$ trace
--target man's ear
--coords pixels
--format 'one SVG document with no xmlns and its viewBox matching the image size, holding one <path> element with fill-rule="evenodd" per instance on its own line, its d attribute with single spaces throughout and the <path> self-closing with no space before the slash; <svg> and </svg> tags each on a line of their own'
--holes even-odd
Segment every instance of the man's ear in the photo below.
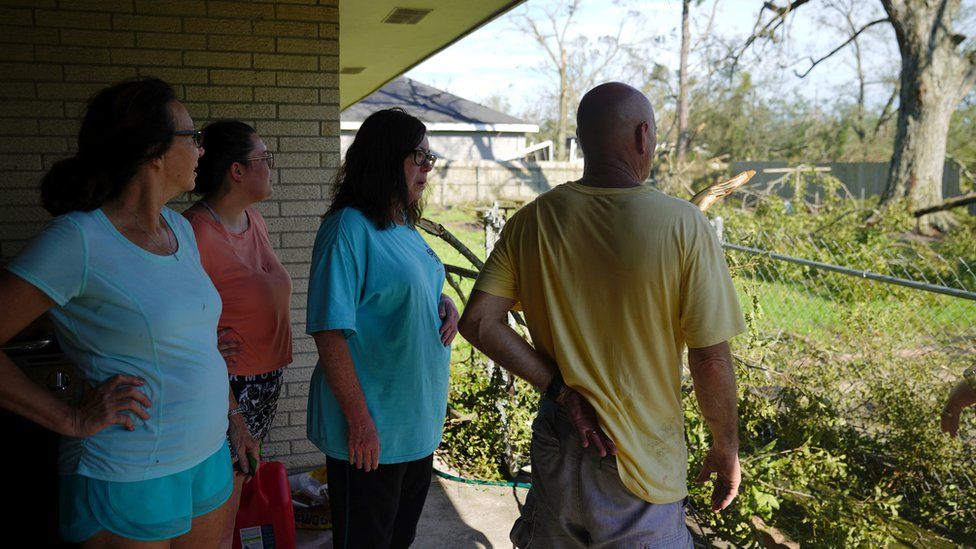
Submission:
<svg viewBox="0 0 976 549">
<path fill-rule="evenodd" d="M 637 152 L 642 155 L 648 150 L 648 146 L 653 147 L 654 137 L 649 130 L 650 130 L 650 126 L 647 121 L 643 121 L 636 129 L 636 135 L 635 144 L 637 147 Z"/>
</svg>

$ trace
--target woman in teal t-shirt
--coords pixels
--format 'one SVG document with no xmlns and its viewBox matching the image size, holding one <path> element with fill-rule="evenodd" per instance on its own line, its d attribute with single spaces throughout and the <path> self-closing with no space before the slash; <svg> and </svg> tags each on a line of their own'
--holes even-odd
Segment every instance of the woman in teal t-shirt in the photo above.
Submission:
<svg viewBox="0 0 976 549">
<path fill-rule="evenodd" d="M 320 358 L 310 385 L 307 432 L 310 440 L 326 454 L 335 547 L 407 547 L 412 543 L 431 479 L 433 452 L 440 442 L 447 401 L 451 341 L 457 333 L 458 313 L 452 301 L 441 293 L 445 275 L 443 265 L 414 227 L 421 215 L 421 198 L 436 157 L 430 153 L 424 124 L 397 108 L 374 113 L 363 122 L 336 177 L 334 200 L 323 220 L 314 245 L 308 295 L 307 332 L 314 337 Z"/>
<path fill-rule="evenodd" d="M 226 438 L 229 387 L 224 362 L 217 349 L 216 329 L 221 310 L 220 298 L 202 267 L 191 227 L 183 217 L 164 206 L 167 201 L 193 188 L 196 163 L 203 153 L 202 136 L 169 85 L 156 79 L 126 82 L 103 90 L 91 100 L 78 136 L 78 154 L 55 164 L 42 181 L 43 206 L 55 217 L 0 273 L 0 344 L 45 312 L 52 319 L 62 349 L 90 389 L 80 405 L 66 405 L 29 380 L 0 352 L 0 405 L 63 435 L 59 460 L 60 534 L 68 541 L 100 546 L 127 546 L 133 541 L 177 540 L 186 546 L 210 547 L 216 544 L 232 487 L 231 464 Z"/>
</svg>

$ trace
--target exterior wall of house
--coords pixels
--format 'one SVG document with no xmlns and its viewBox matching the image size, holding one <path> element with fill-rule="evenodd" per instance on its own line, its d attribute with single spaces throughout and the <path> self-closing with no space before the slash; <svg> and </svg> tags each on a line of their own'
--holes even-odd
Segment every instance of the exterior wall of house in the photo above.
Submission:
<svg viewBox="0 0 976 549">
<path fill-rule="evenodd" d="M 453 132 L 449 133 L 429 132 L 428 137 L 433 153 L 446 160 L 457 161 L 500 160 L 507 160 L 512 158 L 526 147 L 526 139 L 524 134 L 476 132 Z"/>
<path fill-rule="evenodd" d="M 467 162 L 487 160 L 509 159 L 525 148 L 527 142 L 525 134 L 505 133 L 471 132 L 442 132 L 432 131 L 427 134 L 432 152 L 444 160 Z M 341 151 L 343 155 L 351 144 L 355 135 L 355 131 L 342 131 L 341 140 Z"/>
<path fill-rule="evenodd" d="M 0 194 L 0 264 L 14 255 L 50 218 L 39 205 L 38 181 L 49 166 L 75 152 L 75 138 L 86 101 L 101 88 L 124 79 L 156 75 L 174 86 L 198 126 L 220 118 L 237 118 L 254 125 L 278 160 L 274 197 L 259 207 L 268 220 L 272 243 L 294 280 L 293 317 L 295 361 L 287 371 L 276 423 L 264 448 L 265 455 L 285 462 L 288 467 L 308 467 L 324 462 L 324 456 L 305 439 L 306 399 L 315 353 L 311 339 L 304 335 L 305 305 L 310 254 L 320 215 L 326 208 L 329 184 L 339 159 L 339 103 L 338 74 L 339 0 L 291 0 L 287 3 L 234 0 L 0 0 Z M 181 210 L 189 201 L 184 199 L 171 205 Z"/>
</svg>

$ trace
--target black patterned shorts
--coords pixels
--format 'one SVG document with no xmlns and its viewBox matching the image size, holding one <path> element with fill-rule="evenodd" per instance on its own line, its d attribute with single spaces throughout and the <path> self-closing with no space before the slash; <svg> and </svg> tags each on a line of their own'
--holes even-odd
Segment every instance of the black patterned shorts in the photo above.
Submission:
<svg viewBox="0 0 976 549">
<path fill-rule="evenodd" d="M 284 367 L 264 374 L 245 376 L 229 375 L 230 387 L 238 403 L 242 417 L 251 434 L 256 440 L 261 441 L 267 437 L 276 413 L 278 401 L 282 386 Z M 231 447 L 232 456 L 236 456 L 235 449 Z"/>
</svg>

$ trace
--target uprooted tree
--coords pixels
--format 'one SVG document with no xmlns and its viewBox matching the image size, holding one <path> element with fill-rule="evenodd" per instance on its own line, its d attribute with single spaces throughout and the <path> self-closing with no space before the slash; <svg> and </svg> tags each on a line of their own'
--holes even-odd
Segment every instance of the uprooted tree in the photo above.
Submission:
<svg viewBox="0 0 976 549">
<path fill-rule="evenodd" d="M 855 41 L 862 31 L 874 25 L 890 25 L 894 31 L 901 57 L 899 108 L 893 154 L 890 163 L 888 183 L 880 202 L 882 209 L 905 203 L 913 212 L 937 205 L 943 202 L 942 180 L 950 118 L 958 104 L 972 88 L 976 77 L 976 49 L 967 37 L 953 29 L 962 12 L 961 0 L 879 0 L 887 17 L 866 23 L 835 49 L 811 64 L 810 69 Z M 791 13 L 812 0 L 795 0 L 784 7 L 769 1 L 764 3 L 754 33 L 747 41 L 743 50 L 759 40 L 771 38 L 784 24 Z M 935 211 L 918 217 L 918 231 L 925 234 L 945 232 L 955 224 L 948 211 Z"/>
</svg>

